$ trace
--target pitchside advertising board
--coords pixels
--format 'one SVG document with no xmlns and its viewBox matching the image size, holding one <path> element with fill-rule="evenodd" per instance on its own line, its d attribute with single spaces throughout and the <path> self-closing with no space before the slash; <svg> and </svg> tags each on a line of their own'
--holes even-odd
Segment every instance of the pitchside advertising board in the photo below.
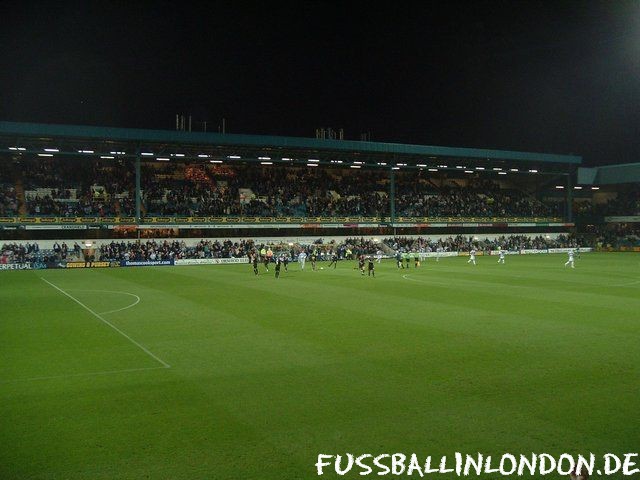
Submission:
<svg viewBox="0 0 640 480">
<path fill-rule="evenodd" d="M 178 266 L 197 265 L 210 265 L 233 264 L 244 264 L 249 262 L 248 257 L 241 257 L 239 258 L 221 258 L 199 259 L 179 259 L 174 261 L 174 265 Z"/>
<path fill-rule="evenodd" d="M 507 255 L 518 255 L 541 254 L 569 253 L 568 252 L 576 249 L 574 248 L 552 248 L 548 249 L 534 249 L 512 250 L 506 250 L 503 252 Z M 593 251 L 593 248 L 584 248 L 580 247 L 580 252 L 582 253 L 589 252 Z M 488 253 L 491 255 L 499 255 L 499 251 L 495 250 Z"/>
<path fill-rule="evenodd" d="M 131 267 L 152 266 L 169 266 L 174 265 L 174 260 L 158 260 L 156 261 L 121 261 L 119 266 L 126 267 Z"/>
</svg>

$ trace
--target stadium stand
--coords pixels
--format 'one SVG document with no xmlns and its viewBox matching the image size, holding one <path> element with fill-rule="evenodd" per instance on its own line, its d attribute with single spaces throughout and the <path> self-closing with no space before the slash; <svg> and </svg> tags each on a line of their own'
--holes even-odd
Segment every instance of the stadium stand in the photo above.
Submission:
<svg viewBox="0 0 640 480">
<path fill-rule="evenodd" d="M 124 163 L 104 162 L 77 162 L 55 159 L 33 159 L 22 161 L 19 168 L 24 186 L 26 213 L 35 216 L 46 216 L 50 215 L 63 217 L 84 216 L 109 216 L 118 214 L 131 215 L 135 207 L 133 200 L 134 196 L 133 171 L 130 165 Z"/>
<path fill-rule="evenodd" d="M 130 260 L 141 261 L 149 261 L 179 259 L 218 258 L 239 258 L 246 257 L 250 250 L 254 248 L 254 243 L 250 240 L 242 240 L 236 243 L 229 240 L 220 241 L 202 240 L 194 246 L 187 246 L 184 241 L 155 241 L 151 240 L 142 242 L 113 242 L 99 247 L 99 261 L 126 261 Z"/>
<path fill-rule="evenodd" d="M 358 176 L 349 175 L 343 170 L 287 168 L 269 168 L 254 166 L 227 166 L 178 164 L 169 166 L 159 166 L 151 164 L 143 168 L 143 197 L 148 215 L 238 215 L 261 216 L 320 216 L 353 215 L 373 216 L 388 215 L 388 198 L 383 186 L 378 192 L 374 187 L 384 182 L 384 174 L 380 172 L 365 172 Z"/>
<path fill-rule="evenodd" d="M 389 216 L 388 180 L 383 171 L 359 172 L 355 176 L 352 171 L 341 169 L 268 168 L 255 166 L 222 166 L 180 163 L 172 165 L 145 164 L 142 173 L 142 198 L 147 215 L 172 215 L 185 216 L 208 215 L 287 216 Z M 35 216 L 95 216 L 133 215 L 135 208 L 133 171 L 130 165 L 119 163 L 74 163 L 62 160 L 39 160 L 24 161 L 21 166 L 27 214 Z M 459 217 L 540 217 L 556 215 L 557 210 L 516 189 L 487 180 L 443 180 L 440 184 L 406 175 L 398 178 L 396 212 L 400 216 Z M 2 178 L 2 207 L 6 215 L 15 214 L 19 208 L 15 188 Z"/>
<path fill-rule="evenodd" d="M 521 235 L 503 236 L 493 239 L 463 236 L 459 235 L 454 237 L 441 238 L 436 240 L 421 237 L 415 238 L 406 238 L 398 237 L 385 239 L 384 243 L 396 251 L 425 252 L 432 252 L 440 248 L 446 251 L 468 251 L 474 248 L 485 251 L 501 249 L 515 251 L 529 249 L 544 250 L 550 248 L 566 248 L 577 247 L 579 243 L 573 235 L 560 235 L 556 238 L 549 238 L 545 236 L 533 236 Z"/>
</svg>

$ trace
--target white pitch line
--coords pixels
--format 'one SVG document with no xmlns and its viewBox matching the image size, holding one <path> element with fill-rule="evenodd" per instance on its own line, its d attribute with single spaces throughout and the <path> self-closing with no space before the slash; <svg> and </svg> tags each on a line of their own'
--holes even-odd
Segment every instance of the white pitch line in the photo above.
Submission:
<svg viewBox="0 0 640 480">
<path fill-rule="evenodd" d="M 122 311 L 133 307 L 137 305 L 141 301 L 140 297 L 134 294 L 127 294 L 136 297 L 137 300 L 133 303 L 127 306 L 117 309 L 104 312 L 99 313 L 102 315 L 114 313 Z M 119 293 L 124 293 L 126 294 L 125 292 L 121 292 Z"/>
<path fill-rule="evenodd" d="M 111 293 L 131 296 L 136 298 L 137 300 L 133 303 L 127 306 L 117 309 L 112 310 L 105 312 L 98 312 L 102 315 L 114 313 L 125 310 L 134 306 L 140 303 L 141 299 L 138 295 L 130 293 L 131 292 L 116 291 L 97 289 L 92 289 L 88 290 L 84 289 L 74 289 L 70 291 L 80 292 L 84 292 L 107 293 Z"/>
<path fill-rule="evenodd" d="M 164 366 L 164 368 L 170 368 L 170 365 L 158 357 L 117 327 L 105 319 L 98 313 L 93 310 L 68 293 L 49 281 L 42 277 L 39 277 L 45 282 L 81 306 L 101 321 L 113 329 L 131 342 Z"/>
<path fill-rule="evenodd" d="M 125 310 L 133 307 L 140 303 L 141 299 L 138 295 L 132 293 L 120 291 L 102 290 L 79 290 L 75 289 L 71 291 L 75 291 L 93 292 L 100 293 L 110 293 L 126 295 L 136 298 L 135 302 L 127 306 L 117 309 L 112 310 L 105 312 L 100 312 L 100 315 L 110 314 Z"/>
<path fill-rule="evenodd" d="M 33 381 L 55 379 L 79 377 L 92 376 L 97 376 L 142 371 L 164 369 L 168 367 L 162 366 L 156 367 L 147 367 L 126 369 L 118 370 L 104 371 L 70 374 L 66 374 L 51 376 L 47 376 L 26 378 L 2 381 L 0 381 L 1 384 Z"/>
</svg>

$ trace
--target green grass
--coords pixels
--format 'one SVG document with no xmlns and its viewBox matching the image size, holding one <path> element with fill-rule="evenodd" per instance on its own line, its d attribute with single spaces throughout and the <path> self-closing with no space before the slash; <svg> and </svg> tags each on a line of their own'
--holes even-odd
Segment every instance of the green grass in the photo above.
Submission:
<svg viewBox="0 0 640 480">
<path fill-rule="evenodd" d="M 337 269 L 298 272 L 296 264 L 277 281 L 271 273 L 254 277 L 248 265 L 0 272 L 0 479 L 317 479 L 314 465 L 318 453 L 419 453 L 423 456 L 462 453 L 623 453 L 637 451 L 640 367 L 640 257 L 636 254 L 583 254 L 575 270 L 562 267 L 567 255 L 507 256 L 507 265 L 497 265 L 496 258 L 478 257 L 478 266 L 466 265 L 466 257 L 429 261 L 421 269 L 397 270 L 390 260 L 377 267 L 377 278 L 361 277 L 350 262 L 342 262 Z M 172 367 L 164 369 L 156 359 L 38 277 L 47 279 L 98 313 L 123 308 L 135 301 L 133 296 L 99 291 L 127 292 L 141 297 L 139 305 L 102 316 Z"/>
</svg>

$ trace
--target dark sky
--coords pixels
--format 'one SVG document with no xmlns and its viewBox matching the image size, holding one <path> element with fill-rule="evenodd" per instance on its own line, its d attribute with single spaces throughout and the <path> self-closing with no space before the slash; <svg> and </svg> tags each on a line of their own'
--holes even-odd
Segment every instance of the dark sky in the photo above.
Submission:
<svg viewBox="0 0 640 480">
<path fill-rule="evenodd" d="M 317 126 L 344 128 L 348 139 L 358 139 L 361 132 L 370 131 L 373 140 L 452 146 L 488 147 L 583 155 L 588 163 L 640 162 L 640 2 L 524 2 L 422 3 L 385 2 L 389 7 L 373 7 L 373 3 L 323 2 L 264 3 L 235 7 L 236 2 L 37 2 L 0 0 L 0 120 L 174 129 L 174 115 L 181 111 L 217 126 L 225 116 L 229 132 L 305 136 L 313 136 Z"/>
</svg>

